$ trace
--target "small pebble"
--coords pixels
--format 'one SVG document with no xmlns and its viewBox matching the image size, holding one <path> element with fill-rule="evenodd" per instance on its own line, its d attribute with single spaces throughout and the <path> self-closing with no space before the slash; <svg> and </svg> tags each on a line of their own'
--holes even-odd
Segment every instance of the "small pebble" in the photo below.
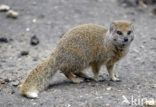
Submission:
<svg viewBox="0 0 156 107">
<path fill-rule="evenodd" d="M 26 31 L 29 32 L 30 30 L 30 28 L 26 28 Z"/>
<path fill-rule="evenodd" d="M 16 92 L 13 90 L 12 89 L 11 94 L 14 94 Z"/>
<path fill-rule="evenodd" d="M 38 20 L 34 19 L 32 21 L 33 23 L 37 23 L 35 22 Z"/>
<path fill-rule="evenodd" d="M 20 55 L 21 53 L 21 56 L 25 56 L 29 54 L 29 51 L 21 51 Z"/>
<path fill-rule="evenodd" d="M 152 87 L 152 88 L 156 88 L 156 84 L 155 83 Z"/>
<path fill-rule="evenodd" d="M 110 104 L 106 104 L 107 107 L 111 105 Z"/>
<path fill-rule="evenodd" d="M 34 105 L 36 105 L 35 101 L 33 104 Z"/>
<path fill-rule="evenodd" d="M 85 78 L 84 81 L 89 82 L 92 80 L 88 78 Z"/>
<path fill-rule="evenodd" d="M 0 4 L 0 11 L 6 12 L 7 11 L 11 8 L 7 5 L 2 4 L 1 6 Z"/>
<path fill-rule="evenodd" d="M 109 87 L 105 89 L 107 90 L 108 91 L 109 91 L 113 88 Z"/>
<path fill-rule="evenodd" d="M 3 84 L 4 82 L 4 81 L 0 79 L 0 84 Z"/>
<path fill-rule="evenodd" d="M 40 16 L 39 14 L 39 18 L 45 18 L 45 15 L 41 14 Z"/>
<path fill-rule="evenodd" d="M 34 61 L 38 61 L 39 58 L 38 57 L 34 57 L 33 60 Z"/>
<path fill-rule="evenodd" d="M 36 36 L 36 35 L 32 36 L 31 39 L 30 44 L 34 46 L 39 44 L 39 40 Z"/>
<path fill-rule="evenodd" d="M 8 83 L 9 82 L 11 81 L 7 78 L 3 80 Z"/>
<path fill-rule="evenodd" d="M 15 11 L 11 10 L 10 10 L 6 13 L 7 15 L 7 17 L 16 19 L 18 17 L 19 13 Z"/>
<path fill-rule="evenodd" d="M 14 86 L 18 86 L 19 85 L 19 81 L 17 80 L 14 81 L 10 83 L 12 84 L 10 85 Z"/>
<path fill-rule="evenodd" d="M 8 43 L 8 39 L 5 37 L 0 37 L 0 42 L 3 43 Z"/>
</svg>

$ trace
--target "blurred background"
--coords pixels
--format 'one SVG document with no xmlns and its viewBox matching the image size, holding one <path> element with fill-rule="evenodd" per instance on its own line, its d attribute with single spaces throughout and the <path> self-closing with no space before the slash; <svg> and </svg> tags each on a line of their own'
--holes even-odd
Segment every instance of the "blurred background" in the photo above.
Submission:
<svg viewBox="0 0 156 107">
<path fill-rule="evenodd" d="M 156 96 L 156 50 L 156 0 L 0 0 L 0 107 L 7 106 L 20 106 L 42 106 L 46 107 L 51 106 L 87 106 L 92 107 L 96 106 L 125 107 L 126 104 L 121 103 L 123 99 L 122 96 L 125 95 L 129 99 L 133 96 L 143 98 L 155 98 Z M 58 73 L 54 79 L 52 87 L 45 92 L 41 93 L 39 100 L 33 100 L 27 99 L 19 95 L 19 90 L 16 88 L 25 77 L 27 72 L 33 68 L 43 60 L 50 57 L 50 56 L 55 49 L 59 40 L 63 34 L 73 27 L 81 24 L 92 23 L 102 25 L 108 28 L 111 22 L 116 20 L 129 20 L 133 22 L 135 27 L 135 39 L 131 46 L 129 54 L 122 60 L 116 70 L 123 81 L 120 83 L 114 83 L 109 81 L 105 67 L 101 68 L 102 82 L 84 82 L 78 85 L 70 83 L 63 75 Z M 89 69 L 85 70 L 92 76 Z M 133 104 L 127 104 L 130 106 Z"/>
</svg>

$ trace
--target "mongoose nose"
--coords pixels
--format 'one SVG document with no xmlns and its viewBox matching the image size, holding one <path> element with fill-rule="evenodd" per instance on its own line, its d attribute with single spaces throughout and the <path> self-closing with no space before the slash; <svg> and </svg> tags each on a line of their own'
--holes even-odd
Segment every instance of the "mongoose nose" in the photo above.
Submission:
<svg viewBox="0 0 156 107">
<path fill-rule="evenodd" d="M 127 42 L 128 41 L 128 37 L 124 37 L 124 42 Z"/>
</svg>

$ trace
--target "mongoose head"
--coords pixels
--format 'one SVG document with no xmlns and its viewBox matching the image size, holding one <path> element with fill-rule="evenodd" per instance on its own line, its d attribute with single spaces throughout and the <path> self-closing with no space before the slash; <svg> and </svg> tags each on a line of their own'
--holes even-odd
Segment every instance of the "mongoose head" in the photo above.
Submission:
<svg viewBox="0 0 156 107">
<path fill-rule="evenodd" d="M 110 26 L 110 29 L 109 30 L 111 39 L 113 44 L 119 47 L 125 47 L 129 46 L 132 41 L 133 41 L 134 37 L 134 29 L 132 23 L 127 21 L 117 21 L 113 22 Z"/>
</svg>

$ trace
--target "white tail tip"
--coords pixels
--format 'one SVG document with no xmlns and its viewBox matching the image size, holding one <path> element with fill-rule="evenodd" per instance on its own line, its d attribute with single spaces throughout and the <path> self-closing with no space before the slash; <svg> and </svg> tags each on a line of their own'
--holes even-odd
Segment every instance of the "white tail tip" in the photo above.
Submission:
<svg viewBox="0 0 156 107">
<path fill-rule="evenodd" d="M 27 92 L 26 95 L 28 98 L 38 98 L 38 92 Z"/>
</svg>

